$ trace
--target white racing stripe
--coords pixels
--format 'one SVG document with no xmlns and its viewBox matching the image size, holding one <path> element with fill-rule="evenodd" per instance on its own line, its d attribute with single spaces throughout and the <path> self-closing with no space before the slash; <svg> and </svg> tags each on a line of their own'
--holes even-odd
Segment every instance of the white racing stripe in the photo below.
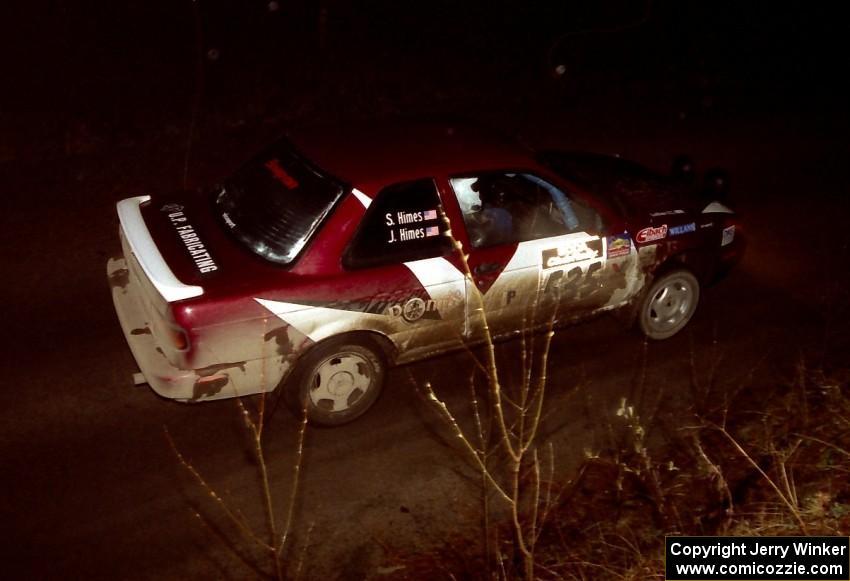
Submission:
<svg viewBox="0 0 850 581">
<path fill-rule="evenodd" d="M 464 322 L 464 333 L 467 332 L 468 319 L 465 315 L 467 294 L 464 274 L 442 256 L 423 260 L 405 262 L 404 264 L 416 278 L 424 288 L 437 307 L 437 312 L 443 321 L 448 321 L 454 318 L 462 318 Z"/>
<path fill-rule="evenodd" d="M 337 309 L 255 298 L 253 299 L 283 321 L 314 341 L 317 342 L 326 338 L 337 332 L 360 329 L 369 327 L 363 323 L 369 320 L 380 321 L 384 319 L 384 315 Z"/>
<path fill-rule="evenodd" d="M 463 274 L 445 258 L 439 257 L 403 263 L 413 274 L 426 289 L 439 285 L 462 282 L 464 278 Z"/>
<path fill-rule="evenodd" d="M 372 199 L 367 195 L 355 188 L 352 191 L 353 195 L 362 203 L 365 208 L 369 207 L 372 201 Z"/>
<path fill-rule="evenodd" d="M 254 300 L 277 317 L 313 341 L 317 342 L 341 332 L 377 328 L 387 329 L 388 313 L 369 313 L 279 301 L 254 297 Z M 443 257 L 404 263 L 439 306 L 463 303 L 464 276 Z M 396 324 L 390 323 L 392 329 Z"/>
</svg>

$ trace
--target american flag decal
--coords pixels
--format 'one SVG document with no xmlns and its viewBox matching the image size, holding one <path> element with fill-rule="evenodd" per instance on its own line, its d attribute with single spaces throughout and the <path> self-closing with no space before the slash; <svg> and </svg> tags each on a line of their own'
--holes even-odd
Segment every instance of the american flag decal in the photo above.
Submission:
<svg viewBox="0 0 850 581">
<path fill-rule="evenodd" d="M 437 218 L 437 214 L 436 210 L 428 210 L 424 212 L 423 216 L 424 220 L 433 220 Z"/>
<path fill-rule="evenodd" d="M 428 237 L 435 236 L 439 234 L 439 228 L 436 226 L 430 226 L 432 227 L 427 227 L 425 231 L 426 237 Z"/>
</svg>

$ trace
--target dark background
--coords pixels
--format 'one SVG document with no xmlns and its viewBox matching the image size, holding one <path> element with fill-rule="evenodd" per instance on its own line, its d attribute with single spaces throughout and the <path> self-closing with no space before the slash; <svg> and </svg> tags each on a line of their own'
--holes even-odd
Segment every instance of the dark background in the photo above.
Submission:
<svg viewBox="0 0 850 581">
<path fill-rule="evenodd" d="M 194 509 L 220 524 L 220 514 L 179 464 L 163 436 L 163 425 L 210 483 L 262 530 L 263 517 L 251 447 L 232 401 L 190 406 L 159 399 L 146 387 L 131 387 L 134 364 L 113 311 L 105 273 L 106 259 L 119 251 L 114 203 L 129 196 L 213 183 L 291 125 L 441 113 L 472 117 L 536 144 L 619 153 L 666 172 L 675 153 L 692 153 L 700 169 L 722 164 L 732 175 L 732 199 L 750 244 L 743 263 L 724 283 L 706 291 L 694 320 L 680 338 L 648 346 L 609 319 L 559 331 L 554 341 L 545 440 L 556 446 L 558 478 L 572 479 L 587 449 L 604 449 L 604 429 L 639 374 L 653 393 L 665 393 L 663 414 L 673 422 L 689 416 L 688 380 L 694 373 L 705 381 L 715 353 L 725 354 L 717 373 L 720 388 L 744 394 L 761 414 L 763 395 L 795 375 L 798 361 L 828 369 L 847 369 L 849 177 L 847 83 L 850 28 L 841 3 L 702 2 L 355 2 L 160 0 L 127 2 L 43 1 L 0 6 L 0 300 L 4 306 L 0 344 L 0 542 L 4 575 L 19 578 L 147 579 L 252 578 L 254 571 L 228 553 L 225 543 L 194 517 Z M 457 355 L 391 370 L 387 391 L 364 419 L 335 430 L 308 430 L 293 546 L 308 555 L 307 579 L 362 578 L 433 546 L 468 546 L 478 526 L 480 499 L 474 470 L 452 446 L 445 426 L 417 394 L 417 383 L 429 379 L 453 409 L 464 411 L 465 391 L 457 388 L 457 370 L 469 368 L 469 359 Z M 271 478 L 280 508 L 287 496 L 296 425 L 283 413 L 267 428 Z M 504 361 L 517 361 L 516 345 L 508 344 Z"/>
<path fill-rule="evenodd" d="M 348 2 L 186 0 L 182 1 L 80 2 L 56 1 L 4 7 L 4 85 L 0 123 L 4 136 L 4 157 L 52 156 L 76 149 L 116 146 L 183 135 L 194 125 L 194 138 L 218 139 L 221 132 L 272 125 L 271 135 L 292 123 L 439 112 L 479 115 L 493 111 L 510 131 L 540 107 L 568 108 L 603 99 L 612 109 L 638 101 L 670 106 L 671 116 L 689 109 L 705 114 L 808 112 L 845 119 L 850 28 L 841 2 L 804 4 L 721 1 L 592 2 L 446 1 L 403 3 L 384 1 Z"/>
</svg>

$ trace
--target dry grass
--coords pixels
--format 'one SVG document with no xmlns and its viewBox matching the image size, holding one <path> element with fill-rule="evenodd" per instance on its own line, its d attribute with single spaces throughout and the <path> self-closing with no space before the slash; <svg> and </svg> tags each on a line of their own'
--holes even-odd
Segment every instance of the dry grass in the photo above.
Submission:
<svg viewBox="0 0 850 581">
<path fill-rule="evenodd" d="M 710 356 L 709 374 L 695 388 L 689 414 L 667 411 L 659 404 L 661 398 L 644 398 L 644 373 L 638 371 L 638 384 L 632 393 L 642 401 L 641 406 L 624 399 L 601 428 L 608 442 L 588 456 L 571 482 L 546 484 L 545 516 L 533 539 L 533 578 L 524 567 L 511 567 L 511 560 L 494 562 L 499 566 L 470 573 L 468 562 L 481 562 L 481 556 L 467 553 L 465 559 L 439 551 L 427 557 L 419 556 L 416 571 L 426 573 L 436 560 L 457 564 L 455 578 L 506 579 L 606 579 L 629 580 L 664 579 L 664 535 L 847 535 L 850 531 L 850 370 L 840 369 L 829 373 L 808 367 L 802 357 L 788 380 L 765 393 L 721 384 L 720 348 Z M 500 522 L 495 519 L 488 525 L 499 531 L 499 555 L 522 554 L 523 547 L 515 545 L 516 521 Z M 519 531 L 528 532 L 541 509 L 517 502 L 518 511 L 518 521 L 526 525 Z M 648 430 L 664 423 L 663 441 L 650 443 Z M 481 458 L 481 449 L 470 444 L 468 450 Z M 495 477 L 487 476 L 481 480 L 492 488 Z M 529 478 L 532 492 L 539 477 Z M 474 551 L 475 544 L 465 543 L 467 550 Z M 533 491 L 529 498 L 542 501 Z M 529 464 L 539 461 L 533 455 Z"/>
<path fill-rule="evenodd" d="M 547 539 L 548 560 L 542 564 L 563 579 L 638 579 L 663 578 L 664 534 L 717 535 L 846 535 L 850 530 L 850 429 L 850 385 L 846 373 L 827 377 L 822 372 L 806 369 L 801 361 L 796 379 L 759 399 L 761 406 L 751 407 L 741 398 L 733 402 L 738 411 L 728 408 L 716 411 L 717 418 L 692 417 L 679 422 L 677 436 L 656 449 L 647 449 L 637 414 L 624 403 L 616 417 L 623 420 L 621 448 L 611 448 L 587 463 L 565 504 L 557 508 L 557 528 Z M 607 481 L 617 482 L 615 500 L 596 489 Z M 756 415 L 746 410 L 759 409 Z"/>
</svg>

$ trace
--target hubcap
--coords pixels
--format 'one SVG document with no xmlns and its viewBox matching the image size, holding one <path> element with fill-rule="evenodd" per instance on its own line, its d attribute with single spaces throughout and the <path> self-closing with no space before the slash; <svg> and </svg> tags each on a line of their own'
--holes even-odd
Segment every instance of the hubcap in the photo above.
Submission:
<svg viewBox="0 0 850 581">
<path fill-rule="evenodd" d="M 658 332 L 667 332 L 686 322 L 691 313 L 694 300 L 693 291 L 688 281 L 680 278 L 673 278 L 656 292 L 649 304 L 648 314 L 648 322 L 653 329 Z"/>
<path fill-rule="evenodd" d="M 319 365 L 313 378 L 310 394 L 311 402 L 317 407 L 330 412 L 338 412 L 347 410 L 356 404 L 371 388 L 374 375 L 374 369 L 370 361 L 356 353 L 349 352 L 337 354 L 328 358 Z"/>
</svg>

